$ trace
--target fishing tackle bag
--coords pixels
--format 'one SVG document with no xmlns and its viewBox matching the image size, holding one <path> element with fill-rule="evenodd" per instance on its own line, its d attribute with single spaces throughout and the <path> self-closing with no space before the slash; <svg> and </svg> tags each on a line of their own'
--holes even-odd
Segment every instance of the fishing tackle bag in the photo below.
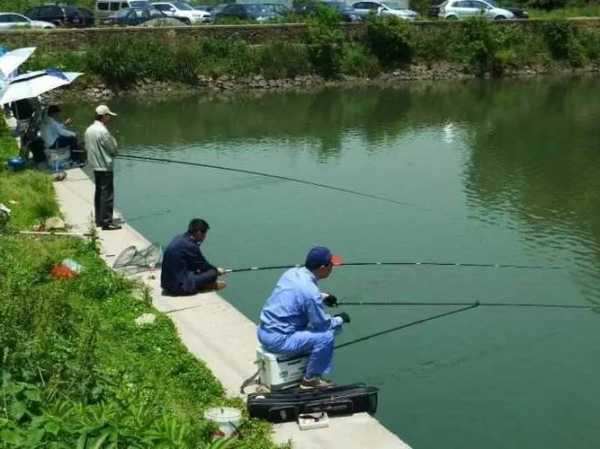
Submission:
<svg viewBox="0 0 600 449">
<path fill-rule="evenodd" d="M 250 417 L 260 418 L 275 423 L 294 421 L 298 420 L 298 415 L 305 413 L 325 412 L 330 416 L 350 415 L 354 413 L 366 412 L 373 415 L 376 411 L 378 400 L 378 388 L 361 383 L 308 390 L 299 390 L 271 393 L 254 393 L 249 395 L 247 399 L 247 406 Z"/>
</svg>

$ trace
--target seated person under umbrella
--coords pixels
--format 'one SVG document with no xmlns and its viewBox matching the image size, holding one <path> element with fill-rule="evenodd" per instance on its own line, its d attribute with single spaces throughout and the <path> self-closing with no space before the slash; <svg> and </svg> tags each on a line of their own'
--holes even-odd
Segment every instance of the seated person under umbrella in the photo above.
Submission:
<svg viewBox="0 0 600 449">
<path fill-rule="evenodd" d="M 163 256 L 161 278 L 161 285 L 164 294 L 174 296 L 192 295 L 201 291 L 212 290 L 221 290 L 227 285 L 223 282 L 217 281 L 217 277 L 224 274 L 224 270 L 210 264 L 202 254 L 199 247 L 206 237 L 209 229 L 208 223 L 204 219 L 195 218 L 190 221 L 187 233 L 176 236 L 167 247 Z"/>
<path fill-rule="evenodd" d="M 43 121 L 41 127 L 41 135 L 46 146 L 49 150 L 68 147 L 71 151 L 76 153 L 80 151 L 76 133 L 68 129 L 65 127 L 71 123 L 71 119 L 66 119 L 64 123 L 60 121 L 59 116 L 61 110 L 59 106 L 55 105 L 48 106 L 47 116 Z"/>
<path fill-rule="evenodd" d="M 345 312 L 332 316 L 324 312 L 324 304 L 330 307 L 337 306 L 337 297 L 320 291 L 317 284 L 320 279 L 325 279 L 331 274 L 333 266 L 341 263 L 341 257 L 332 255 L 328 248 L 318 246 L 311 249 L 307 255 L 304 266 L 289 269 L 282 275 L 262 309 L 257 333 L 258 339 L 266 350 L 273 353 L 293 354 L 309 353 L 308 361 L 305 373 L 300 385 L 301 389 L 329 387 L 333 383 L 321 377 L 330 371 L 333 355 L 335 330 L 341 329 L 343 323 L 350 323 L 350 316 Z"/>
</svg>

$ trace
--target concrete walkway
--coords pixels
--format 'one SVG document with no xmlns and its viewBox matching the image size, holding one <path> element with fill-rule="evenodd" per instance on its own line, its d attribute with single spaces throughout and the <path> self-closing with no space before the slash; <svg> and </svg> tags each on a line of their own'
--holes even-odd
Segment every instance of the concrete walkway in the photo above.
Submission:
<svg viewBox="0 0 600 449">
<path fill-rule="evenodd" d="M 160 272 L 156 270 L 136 275 L 148 285 L 152 293 L 154 306 L 171 317 L 184 344 L 195 356 L 204 361 L 223 385 L 229 395 L 239 396 L 240 383 L 256 371 L 255 352 L 257 345 L 255 324 L 215 293 L 205 293 L 183 298 L 162 297 L 160 286 Z M 411 449 L 369 414 L 361 413 L 352 416 L 330 419 L 330 428 L 301 431 L 295 422 L 274 426 L 274 441 L 283 443 L 292 440 L 294 449 L 326 449 L 330 448 L 359 449 Z M 79 169 L 68 170 L 67 180 L 54 183 L 56 194 L 66 221 L 75 233 L 88 233 L 92 221 L 94 186 L 85 173 Z M 125 224 L 120 231 L 98 231 L 101 243 L 101 257 L 110 265 L 123 249 L 132 245 L 143 248 L 151 244 L 133 228 Z"/>
</svg>

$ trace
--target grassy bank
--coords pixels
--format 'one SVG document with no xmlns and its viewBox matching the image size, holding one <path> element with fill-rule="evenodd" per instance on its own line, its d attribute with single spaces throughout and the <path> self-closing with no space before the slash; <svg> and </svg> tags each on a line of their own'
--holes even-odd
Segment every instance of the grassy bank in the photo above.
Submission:
<svg viewBox="0 0 600 449">
<path fill-rule="evenodd" d="M 600 59 L 600 28 L 580 27 L 575 23 L 563 20 L 511 23 L 492 23 L 479 19 L 468 20 L 460 23 L 418 26 L 390 17 L 368 20 L 365 33 L 350 42 L 346 37 L 336 15 L 328 10 L 323 10 L 309 22 L 308 30 L 301 42 L 274 42 L 261 45 L 252 45 L 239 39 L 184 41 L 121 36 L 106 40 L 93 47 L 77 52 L 35 53 L 27 68 L 34 69 L 52 66 L 87 72 L 89 80 L 102 80 L 111 87 L 125 87 L 141 79 L 160 81 L 176 81 L 195 85 L 203 77 L 216 78 L 225 75 L 235 78 L 259 75 L 267 79 L 283 79 L 315 74 L 331 79 L 347 76 L 371 78 L 387 72 L 402 70 L 413 64 L 461 66 L 466 73 L 478 76 L 501 76 L 514 73 L 534 66 L 548 72 L 596 65 Z"/>
<path fill-rule="evenodd" d="M 194 358 L 181 343 L 171 322 L 165 315 L 157 313 L 143 296 L 135 293 L 134 284 L 109 270 L 97 255 L 91 241 L 57 237 L 34 238 L 17 233 L 58 210 L 49 176 L 29 170 L 13 173 L 0 168 L 0 201 L 12 209 L 11 223 L 0 232 L 0 371 L 2 377 L 0 393 L 0 448 L 176 448 L 196 449 L 216 447 L 213 425 L 201 419 L 203 410 L 210 405 L 233 403 L 225 398 L 222 386 L 203 363 Z M 250 421 L 244 427 L 242 438 L 231 441 L 229 447 L 272 448 L 268 434 L 270 427 L 265 423 Z M 52 265 L 70 257 L 86 267 L 82 273 L 71 279 L 54 279 L 49 273 Z M 15 152 L 14 143 L 0 128 L 0 156 L 3 161 Z M 143 313 L 154 313 L 158 315 L 154 325 L 139 328 L 133 321 Z"/>
</svg>

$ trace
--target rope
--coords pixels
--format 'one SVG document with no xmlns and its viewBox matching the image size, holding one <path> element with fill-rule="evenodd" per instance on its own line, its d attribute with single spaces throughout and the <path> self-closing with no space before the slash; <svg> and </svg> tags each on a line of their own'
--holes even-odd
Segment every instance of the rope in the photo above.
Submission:
<svg viewBox="0 0 600 449">
<path fill-rule="evenodd" d="M 476 302 L 468 305 L 469 306 L 464 307 L 440 314 L 432 316 L 415 321 L 402 325 L 398 326 L 382 331 L 378 332 L 340 344 L 335 346 L 335 349 L 339 349 L 345 347 L 377 337 L 383 335 L 407 328 L 416 325 L 440 318 L 455 314 L 469 310 L 478 307 L 480 303 Z"/>
<path fill-rule="evenodd" d="M 392 203 L 397 205 L 418 207 L 419 209 L 428 210 L 431 209 L 421 208 L 412 203 L 398 201 L 393 199 L 377 195 L 357 191 L 345 188 L 295 178 L 272 174 L 264 172 L 235 168 L 203 163 L 172 160 L 172 159 L 137 156 L 129 154 L 121 154 L 116 157 L 123 159 L 159 163 L 169 163 L 192 166 L 208 168 L 260 176 L 287 181 L 293 182 L 341 192 L 363 197 Z"/>
<path fill-rule="evenodd" d="M 472 304 L 472 302 L 388 302 L 384 302 L 380 301 L 370 302 L 365 301 L 351 302 L 342 302 L 338 303 L 338 306 L 460 306 Z M 541 308 L 579 309 L 595 309 L 600 308 L 600 305 L 582 305 L 560 304 L 546 304 L 524 303 L 510 303 L 488 302 L 478 302 L 478 305 L 482 307 L 518 307 Z"/>
</svg>

